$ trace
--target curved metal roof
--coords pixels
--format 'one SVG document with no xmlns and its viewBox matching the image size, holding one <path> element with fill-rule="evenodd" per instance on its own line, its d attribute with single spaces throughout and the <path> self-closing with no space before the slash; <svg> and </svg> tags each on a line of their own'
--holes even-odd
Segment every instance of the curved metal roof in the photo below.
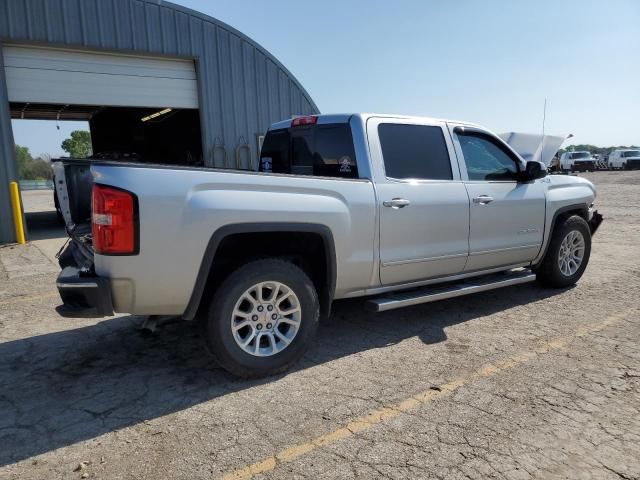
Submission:
<svg viewBox="0 0 640 480">
<path fill-rule="evenodd" d="M 184 6 L 162 0 L 144 0 L 153 3 L 161 4 L 195 17 L 201 18 L 202 20 L 214 23 L 220 27 L 225 29 L 243 39 L 247 42 L 251 44 L 265 55 L 270 57 L 271 60 L 291 78 L 305 95 L 315 110 L 319 111 L 318 107 L 308 93 L 295 77 L 277 58 L 272 55 L 260 44 L 233 27 L 215 18 Z"/>
<path fill-rule="evenodd" d="M 194 10 L 161 0 L 0 0 L 0 44 L 49 46 L 54 48 L 89 50 L 136 55 L 186 58 L 195 60 L 204 161 L 206 166 L 223 167 L 219 146 L 224 146 L 230 159 L 240 145 L 249 144 L 252 162 L 257 165 L 258 136 L 263 135 L 271 124 L 294 115 L 319 114 L 317 106 L 295 77 L 272 55 L 256 42 L 223 22 Z M 0 185 L 16 178 L 16 173 L 7 89 L 2 54 L 0 56 Z M 0 190 L 0 218 L 10 218 L 7 195 Z M 11 226 L 0 220 L 0 243 L 13 237 Z"/>
</svg>

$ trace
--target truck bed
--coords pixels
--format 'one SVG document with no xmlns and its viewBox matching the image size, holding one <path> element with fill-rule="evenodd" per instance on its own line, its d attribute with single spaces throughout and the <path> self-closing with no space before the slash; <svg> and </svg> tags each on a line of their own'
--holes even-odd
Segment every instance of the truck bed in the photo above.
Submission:
<svg viewBox="0 0 640 480">
<path fill-rule="evenodd" d="M 334 233 L 337 262 L 349 262 L 349 271 L 341 277 L 336 287 L 336 294 L 341 295 L 370 283 L 374 269 L 374 253 L 376 206 L 373 184 L 370 180 L 325 178 L 196 167 L 161 165 L 99 160 L 64 160 L 58 161 L 56 172 L 61 204 L 68 198 L 67 212 L 63 211 L 70 235 L 87 229 L 90 224 L 91 186 L 95 183 L 119 188 L 135 194 L 139 204 L 139 254 L 124 256 L 94 254 L 88 259 L 96 276 L 110 279 L 114 311 L 145 315 L 182 315 L 190 300 L 199 271 L 215 232 L 223 227 L 248 225 L 320 225 Z M 75 237 L 72 244 L 90 248 L 90 234 L 85 233 L 82 241 Z M 62 167 L 65 180 L 62 184 L 58 175 Z"/>
</svg>

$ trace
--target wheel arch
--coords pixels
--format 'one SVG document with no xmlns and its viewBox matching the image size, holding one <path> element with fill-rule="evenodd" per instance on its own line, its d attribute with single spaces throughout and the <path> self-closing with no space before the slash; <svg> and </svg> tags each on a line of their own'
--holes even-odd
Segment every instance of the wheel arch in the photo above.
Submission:
<svg viewBox="0 0 640 480">
<path fill-rule="evenodd" d="M 278 234 L 312 234 L 318 236 L 321 240 L 324 251 L 326 275 L 318 289 L 321 311 L 325 315 L 329 315 L 336 288 L 337 268 L 336 252 L 334 238 L 330 228 L 325 225 L 312 223 L 266 222 L 258 223 L 242 223 L 223 226 L 213 233 L 207 245 L 196 279 L 189 302 L 182 317 L 187 320 L 194 320 L 199 310 L 210 279 L 212 275 L 216 257 L 224 240 L 235 235 L 246 234 L 263 234 L 267 233 Z M 251 255 L 247 255 L 247 259 L 253 258 Z"/>
<path fill-rule="evenodd" d="M 554 231 L 559 220 L 559 219 L 568 217 L 574 215 L 578 215 L 588 222 L 589 220 L 589 206 L 580 202 L 579 204 L 566 205 L 555 210 L 546 236 L 545 237 L 544 243 L 539 254 L 534 263 L 537 266 L 545 257 Z"/>
</svg>

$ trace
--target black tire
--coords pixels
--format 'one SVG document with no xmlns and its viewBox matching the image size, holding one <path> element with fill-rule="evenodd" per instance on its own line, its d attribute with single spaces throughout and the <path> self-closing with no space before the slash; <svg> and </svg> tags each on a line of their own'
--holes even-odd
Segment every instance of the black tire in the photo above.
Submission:
<svg viewBox="0 0 640 480">
<path fill-rule="evenodd" d="M 589 260 L 591 248 L 591 234 L 588 223 L 580 216 L 575 215 L 559 219 L 553 232 L 546 254 L 536 271 L 538 282 L 545 286 L 553 288 L 565 288 L 574 285 L 582 276 L 587 266 Z M 580 232 L 584 239 L 585 247 L 582 262 L 576 272 L 572 275 L 568 276 L 562 273 L 558 262 L 561 244 L 567 235 L 574 230 Z"/>
<path fill-rule="evenodd" d="M 221 284 L 213 298 L 204 325 L 204 331 L 207 348 L 223 368 L 235 375 L 244 378 L 257 378 L 276 374 L 287 370 L 301 358 L 307 350 L 315 335 L 319 324 L 319 303 L 317 293 L 311 280 L 301 269 L 289 262 L 278 259 L 263 259 L 250 262 L 239 268 L 227 277 Z M 280 282 L 293 291 L 299 300 L 301 315 L 299 330 L 286 348 L 270 356 L 255 356 L 243 350 L 234 339 L 231 324 L 232 315 L 237 302 L 246 291 L 256 284 L 269 281 Z"/>
</svg>

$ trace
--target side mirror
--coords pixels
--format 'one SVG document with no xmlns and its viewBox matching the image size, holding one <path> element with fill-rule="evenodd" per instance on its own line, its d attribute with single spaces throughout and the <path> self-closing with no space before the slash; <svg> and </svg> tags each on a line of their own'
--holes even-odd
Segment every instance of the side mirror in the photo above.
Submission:
<svg viewBox="0 0 640 480">
<path fill-rule="evenodd" d="M 525 172 L 523 172 L 523 181 L 527 182 L 546 177 L 547 175 L 547 168 L 545 164 L 541 162 L 537 161 L 527 161 Z"/>
</svg>

